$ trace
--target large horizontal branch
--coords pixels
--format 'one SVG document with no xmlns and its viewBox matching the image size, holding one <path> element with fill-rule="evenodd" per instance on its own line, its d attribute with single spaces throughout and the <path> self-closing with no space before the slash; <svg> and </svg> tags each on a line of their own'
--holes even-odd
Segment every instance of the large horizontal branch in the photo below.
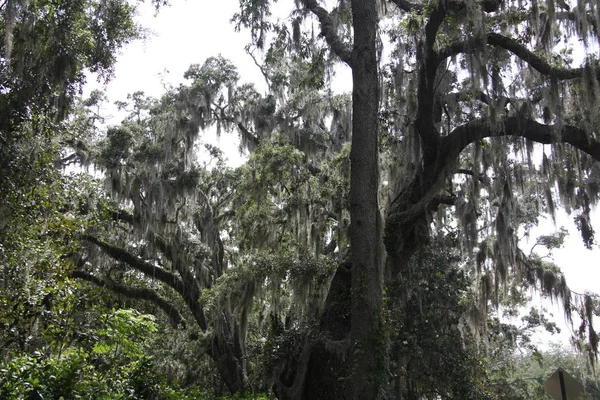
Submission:
<svg viewBox="0 0 600 400">
<path fill-rule="evenodd" d="M 475 178 L 479 181 L 485 184 L 486 180 L 481 174 L 479 174 L 472 170 L 466 169 L 461 169 L 463 168 L 456 170 L 456 174 L 462 174 L 471 176 Z"/>
<path fill-rule="evenodd" d="M 158 280 L 164 283 L 179 293 L 188 306 L 194 317 L 201 329 L 206 330 L 207 324 L 203 309 L 200 304 L 197 291 L 193 290 L 193 286 L 188 285 L 174 274 L 160 267 L 147 262 L 135 256 L 124 249 L 101 240 L 91 235 L 83 235 L 83 239 L 99 247 L 109 256 L 114 259 L 125 263 L 147 276 Z"/>
<path fill-rule="evenodd" d="M 389 0 L 393 3 L 399 8 L 404 11 L 409 12 L 421 12 L 426 8 L 421 4 L 413 3 L 407 0 Z M 493 12 L 498 11 L 502 3 L 502 0 L 482 0 L 480 3 L 483 10 L 484 11 L 489 13 Z M 447 6 L 454 11 L 462 10 L 466 8 L 466 1 L 448 1 Z"/>
<path fill-rule="evenodd" d="M 103 279 L 81 270 L 74 270 L 71 275 L 74 278 L 80 279 L 94 284 L 99 287 L 104 287 L 118 294 L 124 295 L 129 298 L 148 301 L 154 304 L 164 311 L 168 316 L 171 324 L 175 329 L 183 325 L 185 328 L 185 321 L 177 308 L 172 304 L 153 290 L 146 288 L 135 288 L 117 283 L 109 279 Z"/>
<path fill-rule="evenodd" d="M 555 126 L 542 124 L 532 119 L 518 116 L 511 116 L 497 122 L 493 123 L 487 118 L 477 119 L 458 127 L 450 134 L 442 139 L 446 142 L 442 148 L 446 149 L 447 157 L 457 157 L 460 152 L 470 144 L 484 138 L 491 137 L 512 136 L 525 138 L 543 144 L 567 143 L 586 153 L 596 160 L 600 162 L 600 142 L 588 135 L 586 131 L 577 127 L 569 125 Z"/>
<path fill-rule="evenodd" d="M 327 10 L 320 6 L 318 4 L 316 0 L 303 0 L 304 6 L 314 14 L 319 20 L 322 34 L 325 38 L 332 51 L 338 56 L 339 56 L 342 61 L 351 66 L 352 62 L 352 50 L 341 40 L 337 34 L 331 17 Z"/>
<path fill-rule="evenodd" d="M 188 287 L 188 291 L 187 295 L 198 299 L 200 295 L 200 289 L 195 279 L 189 270 L 184 266 L 181 263 L 175 256 L 175 251 L 173 251 L 173 247 L 168 243 L 159 235 L 153 231 L 149 231 L 149 237 L 152 241 L 168 260 L 171 261 L 174 267 L 179 273 L 181 277 Z M 110 211 L 111 218 L 117 221 L 124 221 L 133 225 L 139 218 L 134 217 L 131 213 L 123 210 Z"/>
<path fill-rule="evenodd" d="M 565 80 L 578 78 L 582 78 L 587 67 L 571 68 L 565 68 L 554 66 L 549 63 L 541 57 L 530 51 L 527 47 L 516 40 L 496 33 L 489 33 L 486 38 L 474 38 L 453 43 L 439 50 L 437 54 L 439 61 L 461 53 L 470 53 L 487 45 L 491 45 L 499 47 L 509 51 L 532 67 L 541 74 L 561 80 Z"/>
</svg>

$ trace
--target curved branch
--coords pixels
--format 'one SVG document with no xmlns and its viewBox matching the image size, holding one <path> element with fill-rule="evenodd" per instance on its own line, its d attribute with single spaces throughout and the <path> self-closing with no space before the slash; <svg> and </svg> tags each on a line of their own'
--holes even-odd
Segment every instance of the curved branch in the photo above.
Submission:
<svg viewBox="0 0 600 400">
<path fill-rule="evenodd" d="M 455 56 L 459 54 L 469 54 L 480 48 L 484 47 L 487 43 L 481 38 L 468 38 L 470 39 L 457 41 L 450 44 L 441 48 L 437 52 L 438 60 L 441 61 L 448 58 Z"/>
<path fill-rule="evenodd" d="M 87 241 L 101 248 L 103 252 L 114 259 L 125 263 L 149 277 L 154 278 L 164 283 L 176 291 L 181 296 L 188 306 L 198 324 L 202 330 L 206 330 L 208 325 L 201 305 L 199 301 L 199 293 L 195 290 L 193 285 L 187 284 L 172 273 L 160 267 L 147 262 L 137 257 L 125 250 L 119 247 L 103 241 L 91 235 L 83 235 L 82 239 Z"/>
<path fill-rule="evenodd" d="M 430 209 L 435 211 L 436 210 L 437 210 L 440 205 L 443 205 L 454 206 L 458 200 L 458 197 L 454 195 L 440 195 L 435 197 L 434 197 L 429 204 Z"/>
<path fill-rule="evenodd" d="M 546 61 L 532 52 L 525 46 L 515 40 L 496 33 L 488 33 L 487 38 L 488 44 L 504 48 L 512 53 L 527 63 L 533 68 L 544 75 L 551 76 L 561 80 L 578 78 L 582 76 L 585 68 L 581 67 L 572 69 L 556 67 L 551 65 Z"/>
<path fill-rule="evenodd" d="M 590 137 L 584 129 L 569 125 L 545 125 L 531 119 L 517 116 L 505 117 L 500 123 L 492 123 L 488 118 L 477 119 L 457 128 L 450 134 L 444 138 L 444 147 L 448 157 L 455 157 L 471 143 L 487 137 L 515 136 L 525 138 L 543 144 L 567 143 L 586 153 L 596 160 L 600 162 L 600 142 Z"/>
<path fill-rule="evenodd" d="M 410 1 L 406 0 L 389 0 L 402 10 L 406 12 L 410 12 L 414 11 L 420 13 L 423 11 L 424 7 L 422 4 L 411 3 Z M 481 6 L 484 11 L 489 13 L 494 12 L 499 10 L 503 0 L 481 0 Z M 457 11 L 465 8 L 466 3 L 463 1 L 457 1 L 450 5 L 453 10 Z"/>
<path fill-rule="evenodd" d="M 304 6 L 314 14 L 319 20 L 321 28 L 321 32 L 334 53 L 339 56 L 341 60 L 350 66 L 352 65 L 352 50 L 343 42 L 341 40 L 336 33 L 334 25 L 330 15 L 327 10 L 320 6 L 318 4 L 316 0 L 303 0 Z"/>
<path fill-rule="evenodd" d="M 168 316 L 171 324 L 173 328 L 178 328 L 181 324 L 185 329 L 185 321 L 176 307 L 153 290 L 146 288 L 135 288 L 120 284 L 119 284 L 108 279 L 102 279 L 91 274 L 80 270 L 76 270 L 71 273 L 72 277 L 92 283 L 99 287 L 104 287 L 118 294 L 124 295 L 129 298 L 148 301 L 154 304 L 164 311 Z"/>
<path fill-rule="evenodd" d="M 582 77 L 588 66 L 576 68 L 564 68 L 553 66 L 541 57 L 530 51 L 527 47 L 516 40 L 496 33 L 489 33 L 485 40 L 480 38 L 473 38 L 463 41 L 453 43 L 439 50 L 438 55 L 439 61 L 456 55 L 460 53 L 468 54 L 487 45 L 497 46 L 509 51 L 531 66 L 541 74 L 561 80 L 568 80 Z M 600 77 L 599 73 L 595 74 Z"/>
</svg>

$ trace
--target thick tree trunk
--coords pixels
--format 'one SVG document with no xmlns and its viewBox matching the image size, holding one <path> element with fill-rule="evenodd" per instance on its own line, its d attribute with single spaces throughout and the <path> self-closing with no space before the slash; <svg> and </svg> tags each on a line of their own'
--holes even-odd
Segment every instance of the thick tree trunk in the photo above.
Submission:
<svg viewBox="0 0 600 400">
<path fill-rule="evenodd" d="M 350 62 L 353 74 L 353 112 L 351 164 L 350 213 L 351 217 L 350 240 L 350 272 L 347 265 L 341 265 L 335 276 L 327 299 L 318 334 L 308 339 L 302 354 L 292 363 L 288 363 L 280 368 L 275 390 L 279 398 L 300 399 L 359 399 L 363 400 L 376 398 L 382 386 L 387 383 L 385 335 L 382 328 L 383 262 L 384 252 L 381 217 L 378 202 L 379 178 L 378 149 L 378 118 L 379 96 L 376 42 L 378 20 L 375 0 L 352 0 L 352 9 L 354 33 L 354 45 Z"/>
<path fill-rule="evenodd" d="M 334 277 L 326 300 L 324 310 L 316 334 L 308 335 L 303 349 L 296 357 L 288 359 L 276 369 L 274 390 L 279 400 L 342 400 L 351 398 L 350 371 L 350 322 L 351 272 L 349 263 L 343 263 L 338 268 Z"/>
<path fill-rule="evenodd" d="M 226 386 L 232 394 L 237 393 L 243 393 L 245 389 L 245 378 L 242 366 L 242 361 L 238 355 L 236 355 L 232 344 L 227 340 L 214 336 L 211 349 L 208 349 L 208 355 L 214 360 L 217 369 Z"/>
<path fill-rule="evenodd" d="M 352 273 L 351 312 L 352 372 L 350 377 L 352 384 L 352 398 L 364 400 L 376 397 L 381 384 L 386 381 L 385 370 L 385 343 L 382 327 L 382 296 L 383 290 L 381 221 L 378 204 L 379 169 L 378 160 L 378 107 L 379 101 L 376 44 L 377 22 L 376 0 L 352 0 L 352 7 L 354 38 L 354 46 L 352 54 L 353 89 L 353 114 L 351 158 L 350 207 L 351 224 L 350 235 Z"/>
<path fill-rule="evenodd" d="M 340 265 L 331 285 L 318 333 L 307 339 L 305 348 L 295 361 L 281 367 L 276 378 L 275 391 L 280 399 L 311 399 L 328 400 L 357 399 L 364 400 L 376 398 L 381 387 L 387 380 L 385 364 L 385 340 L 382 327 L 383 253 L 382 225 L 378 203 L 379 176 L 378 153 L 378 117 L 379 97 L 376 40 L 378 19 L 375 0 L 352 0 L 352 9 L 354 33 L 354 46 L 350 63 L 353 71 L 353 114 L 351 160 L 350 211 L 351 220 L 350 237 L 350 263 Z"/>
</svg>

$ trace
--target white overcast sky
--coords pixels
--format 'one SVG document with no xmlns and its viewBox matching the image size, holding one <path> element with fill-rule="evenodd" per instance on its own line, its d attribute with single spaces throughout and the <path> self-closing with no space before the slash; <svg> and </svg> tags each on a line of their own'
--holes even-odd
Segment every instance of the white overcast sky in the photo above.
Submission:
<svg viewBox="0 0 600 400">
<path fill-rule="evenodd" d="M 254 82 L 262 87 L 263 81 L 260 72 L 245 52 L 244 47 L 249 41 L 249 31 L 236 32 L 230 21 L 239 6 L 238 0 L 201 1 L 197 0 L 172 0 L 172 5 L 164 8 L 155 16 L 154 8 L 147 4 L 140 4 L 138 21 L 152 32 L 146 41 L 137 41 L 126 46 L 118 58 L 114 79 L 105 87 L 99 84 L 91 77 L 84 91 L 86 95 L 93 88 L 104 88 L 110 101 L 126 100 L 127 94 L 140 90 L 153 97 L 159 97 L 163 91 L 160 75 L 167 71 L 165 78 L 166 83 L 176 86 L 183 81 L 183 74 L 192 63 L 203 63 L 206 58 L 220 54 L 231 61 L 237 66 L 243 82 Z M 548 220 L 540 225 L 537 234 L 548 234 L 563 226 L 570 231 L 565 248 L 554 252 L 554 260 L 563 269 L 570 287 L 580 293 L 590 290 L 600 293 L 600 251 L 596 245 L 593 251 L 585 249 L 573 222 L 573 217 L 563 213 L 558 215 L 556 227 Z M 235 133 L 221 138 L 221 148 L 238 148 L 235 144 Z M 599 231 L 597 236 L 600 241 L 600 216 L 596 211 L 592 217 L 592 223 Z M 294 6 L 291 0 L 276 3 L 277 8 Z M 562 311 L 555 307 L 554 312 L 558 323 L 562 318 Z M 235 152 L 229 151 L 228 157 L 234 161 L 240 158 Z M 345 70 L 340 72 L 344 79 L 349 78 L 349 71 Z"/>
<path fill-rule="evenodd" d="M 236 32 L 230 21 L 238 6 L 238 0 L 220 0 L 216 3 L 196 0 L 172 0 L 173 5 L 162 8 L 156 16 L 154 6 L 144 3 L 138 5 L 138 23 L 151 31 L 146 41 L 136 41 L 126 46 L 119 56 L 114 78 L 107 87 L 107 94 L 111 100 L 125 100 L 127 94 L 140 89 L 154 97 L 159 97 L 163 91 L 159 75 L 168 70 L 167 83 L 177 84 L 183 81 L 183 74 L 192 63 L 202 64 L 206 58 L 220 54 L 240 67 L 240 72 L 244 81 L 260 81 L 260 73 L 245 53 L 244 48 L 250 36 L 247 32 Z"/>
</svg>

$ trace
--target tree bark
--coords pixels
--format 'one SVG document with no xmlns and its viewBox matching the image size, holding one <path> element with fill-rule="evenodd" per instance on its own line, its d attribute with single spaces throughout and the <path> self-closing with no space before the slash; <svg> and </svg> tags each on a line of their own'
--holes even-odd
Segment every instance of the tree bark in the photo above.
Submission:
<svg viewBox="0 0 600 400">
<path fill-rule="evenodd" d="M 352 10 L 354 34 L 354 44 L 350 55 L 331 30 L 327 13 L 314 1 L 306 0 L 303 4 L 319 18 L 324 35 L 335 53 L 353 69 L 353 111 L 351 159 L 350 208 L 351 223 L 350 234 L 350 261 L 340 265 L 332 282 L 317 334 L 308 338 L 305 348 L 295 361 L 283 366 L 278 370 L 274 389 L 279 399 L 315 399 L 326 400 L 359 399 L 364 400 L 376 398 L 382 385 L 387 381 L 385 365 L 385 341 L 382 326 L 383 264 L 384 251 L 382 233 L 382 225 L 378 201 L 379 177 L 378 152 L 378 119 L 379 93 L 376 43 L 378 19 L 375 0 L 352 0 Z"/>
<path fill-rule="evenodd" d="M 350 209 L 351 222 L 350 235 L 350 243 L 352 272 L 351 287 L 351 331 L 352 371 L 351 376 L 352 398 L 362 400 L 376 398 L 381 385 L 385 380 L 385 343 L 382 330 L 382 295 L 383 291 L 381 218 L 378 203 L 379 170 L 378 161 L 378 111 L 379 97 L 376 40 L 378 19 L 375 0 L 352 0 L 352 9 L 354 36 L 354 44 L 352 58 L 353 91 L 352 95 L 353 107 L 352 138 L 351 152 Z"/>
</svg>

